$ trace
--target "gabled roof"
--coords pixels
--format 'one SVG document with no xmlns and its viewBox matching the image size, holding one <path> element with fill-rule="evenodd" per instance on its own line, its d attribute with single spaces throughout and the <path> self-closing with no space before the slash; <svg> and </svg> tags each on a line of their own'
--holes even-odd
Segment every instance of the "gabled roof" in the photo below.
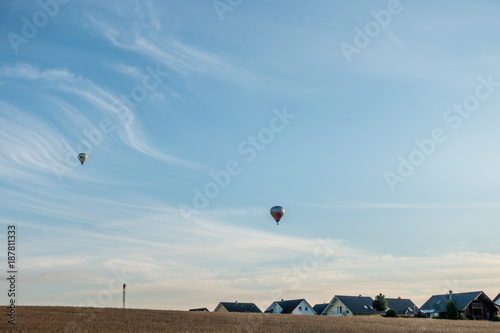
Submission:
<svg viewBox="0 0 500 333">
<path fill-rule="evenodd" d="M 228 302 L 220 302 L 218 306 L 216 307 L 214 311 L 215 311 L 221 306 L 222 306 L 229 312 L 247 312 L 262 313 L 262 311 L 253 303 Z"/>
<path fill-rule="evenodd" d="M 195 308 L 193 309 L 189 309 L 189 311 L 201 311 L 208 312 L 210 311 L 206 308 Z"/>
<path fill-rule="evenodd" d="M 419 312 L 419 308 L 409 299 L 393 298 L 386 298 L 388 304 L 388 308 L 394 310 L 399 314 L 408 314 L 413 315 Z"/>
<path fill-rule="evenodd" d="M 361 296 L 348 296 L 336 295 L 332 301 L 336 298 L 341 302 L 354 314 L 378 314 L 379 312 L 372 307 L 373 300 L 371 297 Z"/>
<path fill-rule="evenodd" d="M 440 295 L 434 295 L 426 302 L 419 309 L 425 312 L 432 312 L 436 313 L 441 312 L 446 312 L 446 306 L 450 298 L 450 294 L 444 294 Z M 464 311 L 466 307 L 483 293 L 482 291 L 474 291 L 476 292 L 456 293 L 451 294 L 454 301 L 459 312 L 460 311 Z"/>
<path fill-rule="evenodd" d="M 314 305 L 313 310 L 319 315 L 321 315 L 326 308 L 329 304 L 328 303 L 324 303 L 322 304 L 318 304 Z"/>
<path fill-rule="evenodd" d="M 288 300 L 276 301 L 271 304 L 265 312 L 272 312 L 272 310 L 275 306 L 275 304 L 279 305 L 282 309 L 281 314 L 289 314 L 293 312 L 302 302 L 304 302 L 313 310 L 314 310 L 305 299 L 297 299 L 295 300 Z"/>
<path fill-rule="evenodd" d="M 493 300 L 493 302 L 498 303 L 496 304 L 500 304 L 500 292 Z"/>
</svg>

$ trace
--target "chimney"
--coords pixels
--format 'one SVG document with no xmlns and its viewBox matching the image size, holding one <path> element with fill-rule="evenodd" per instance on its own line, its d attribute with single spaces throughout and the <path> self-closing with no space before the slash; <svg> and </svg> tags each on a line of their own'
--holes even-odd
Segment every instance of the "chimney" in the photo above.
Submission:
<svg viewBox="0 0 500 333">
<path fill-rule="evenodd" d="M 362 297 L 361 293 L 359 296 L 360 297 Z"/>
<path fill-rule="evenodd" d="M 235 304 L 237 304 L 238 303 L 236 299 Z"/>
<path fill-rule="evenodd" d="M 451 300 L 452 299 L 453 291 L 451 290 L 449 290 L 449 299 Z"/>
<path fill-rule="evenodd" d="M 401 298 L 402 297 L 398 296 L 398 300 L 401 300 Z"/>
<path fill-rule="evenodd" d="M 285 299 L 281 299 L 282 303 L 284 300 Z"/>
</svg>

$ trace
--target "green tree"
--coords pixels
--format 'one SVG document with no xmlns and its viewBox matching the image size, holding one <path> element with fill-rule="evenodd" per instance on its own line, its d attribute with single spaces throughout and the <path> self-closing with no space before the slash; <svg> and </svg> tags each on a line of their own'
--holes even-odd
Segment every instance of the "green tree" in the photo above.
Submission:
<svg viewBox="0 0 500 333">
<path fill-rule="evenodd" d="M 385 298 L 385 294 L 384 296 L 381 292 L 380 294 L 376 296 L 374 301 L 372 303 L 373 308 L 377 309 L 376 310 L 381 312 L 386 310 L 388 307 L 387 301 Z"/>
<path fill-rule="evenodd" d="M 397 312 L 395 310 L 391 309 L 387 311 L 385 316 L 388 317 L 397 317 Z"/>
<path fill-rule="evenodd" d="M 448 319 L 456 320 L 460 317 L 459 316 L 458 310 L 455 303 L 453 299 L 450 299 L 447 304 L 446 307 L 446 311 L 445 318 Z"/>
</svg>

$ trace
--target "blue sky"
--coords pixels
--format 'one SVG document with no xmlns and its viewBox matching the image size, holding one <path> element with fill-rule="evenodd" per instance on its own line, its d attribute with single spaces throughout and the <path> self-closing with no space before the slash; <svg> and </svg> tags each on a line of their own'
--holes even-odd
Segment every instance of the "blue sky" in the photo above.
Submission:
<svg viewBox="0 0 500 333">
<path fill-rule="evenodd" d="M 500 47 L 496 41 L 500 6 L 496 1 L 312 1 L 123 1 L 117 2 L 44 0 L 0 3 L 0 185 L 1 227 L 5 238 L 8 225 L 15 224 L 18 231 L 19 305 L 121 306 L 121 284 L 127 281 L 127 306 L 138 308 L 183 309 L 206 306 L 211 310 L 221 301 L 254 301 L 262 310 L 277 299 L 306 298 L 311 304 L 327 302 L 336 294 L 403 296 L 421 304 L 433 294 L 482 290 L 492 297 L 500 292 L 500 217 L 499 171 Z M 275 205 L 285 206 L 286 214 L 278 227 L 268 212 Z M 83 168 L 75 158 L 81 151 L 89 155 Z"/>
</svg>

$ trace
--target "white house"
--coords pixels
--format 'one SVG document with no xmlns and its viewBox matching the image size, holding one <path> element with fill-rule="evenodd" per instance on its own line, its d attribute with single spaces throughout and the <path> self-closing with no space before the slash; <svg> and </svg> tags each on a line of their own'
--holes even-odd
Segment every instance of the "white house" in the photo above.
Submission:
<svg viewBox="0 0 500 333">
<path fill-rule="evenodd" d="M 282 299 L 281 301 L 275 301 L 266 309 L 265 313 L 289 314 L 304 315 L 315 315 L 316 313 L 313 308 L 305 299 L 289 300 L 286 301 Z"/>
</svg>

